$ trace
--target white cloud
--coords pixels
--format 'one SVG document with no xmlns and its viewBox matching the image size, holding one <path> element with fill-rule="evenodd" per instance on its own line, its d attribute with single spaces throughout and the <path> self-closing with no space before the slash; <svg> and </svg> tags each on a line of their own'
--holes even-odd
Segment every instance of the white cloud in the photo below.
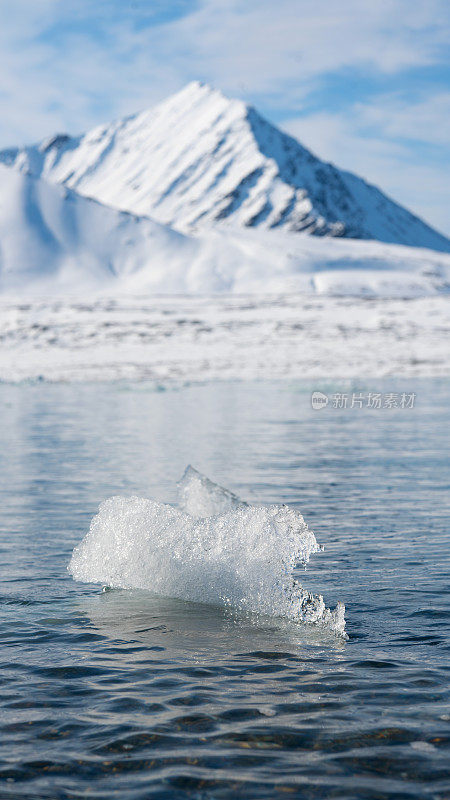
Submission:
<svg viewBox="0 0 450 800">
<path fill-rule="evenodd" d="M 396 138 L 422 142 L 428 144 L 448 146 L 450 142 L 450 92 L 442 91 L 422 98 L 415 102 L 407 101 L 398 94 L 377 97 L 376 102 L 368 108 L 359 103 L 355 109 L 355 114 L 365 124 L 377 127 L 383 137 Z"/>
<path fill-rule="evenodd" d="M 0 122 L 0 140 L 17 136 L 28 108 L 29 122 L 22 133 L 40 132 L 47 117 L 47 131 L 59 120 L 61 126 L 83 128 L 98 120 L 104 108 L 117 115 L 160 99 L 197 76 L 259 103 L 271 94 L 273 103 L 294 109 L 323 75 L 343 69 L 366 69 L 387 73 L 433 63 L 448 37 L 446 0 L 376 0 L 297 0 L 202 0 L 188 15 L 156 26 L 138 27 L 139 13 L 131 4 L 127 15 L 115 0 L 64 0 L 15 0 L 3 14 L 0 24 L 0 90 L 8 102 L 8 115 Z M 97 110 L 91 96 L 110 98 Z"/>
<path fill-rule="evenodd" d="M 445 47 L 446 37 L 445 25 L 436 25 L 436 20 L 446 18 L 444 0 L 430 0 L 426 5 L 416 0 L 378 0 L 374 2 L 362 0 L 279 0 L 275 3 L 271 0 L 204 0 L 199 9 L 174 26 L 192 48 L 192 55 L 199 65 L 204 62 L 223 86 L 244 80 L 252 92 L 278 91 L 280 82 L 288 81 L 291 86 L 343 67 L 364 66 L 389 73 L 404 68 L 432 63 L 441 47 Z"/>
</svg>

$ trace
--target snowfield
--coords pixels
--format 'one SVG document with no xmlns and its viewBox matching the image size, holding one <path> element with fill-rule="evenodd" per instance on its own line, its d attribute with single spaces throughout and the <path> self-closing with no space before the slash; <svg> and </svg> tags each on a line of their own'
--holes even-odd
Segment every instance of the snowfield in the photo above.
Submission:
<svg viewBox="0 0 450 800">
<path fill-rule="evenodd" d="M 380 376 L 393 374 L 407 376 L 448 374 L 450 366 L 448 304 L 450 255 L 434 251 L 373 242 L 313 237 L 306 234 L 220 228 L 195 236 L 182 234 L 145 217 L 135 217 L 83 197 L 62 186 L 52 185 L 6 167 L 0 167 L 0 381 L 150 380 L 164 386 L 203 380 Z"/>
<path fill-rule="evenodd" d="M 446 375 L 450 367 L 448 305 L 450 285 L 450 241 L 361 179 L 324 162 L 260 117 L 255 110 L 196 81 L 157 107 L 80 136 L 57 135 L 39 145 L 0 151 L 0 381 L 138 380 L 168 386 L 187 381 L 282 378 L 295 379 Z"/>
<path fill-rule="evenodd" d="M 81 196 L 65 187 L 53 185 L 0 165 L 0 292 L 20 295 L 73 293 L 78 294 L 88 291 L 104 291 L 119 284 L 132 283 L 134 275 L 144 273 L 148 288 L 163 287 L 168 291 L 178 291 L 183 284 L 186 266 L 195 261 L 199 247 L 195 241 L 151 220 L 115 210 Z"/>
<path fill-rule="evenodd" d="M 345 298 L 309 295 L 245 296 L 216 295 L 207 297 L 142 297 L 90 299 L 12 300 L 0 296 L 0 381 L 40 380 L 61 381 L 152 381 L 159 386 L 172 386 L 187 382 L 235 379 L 345 379 L 391 376 L 411 377 L 450 375 L 450 349 L 448 345 L 450 326 L 448 298 L 440 295 L 409 300 Z"/>
<path fill-rule="evenodd" d="M 116 210 L 81 196 L 66 187 L 54 185 L 0 165 L 0 293 L 25 297 L 35 295 L 95 295 L 154 294 L 275 293 L 290 292 L 398 297 L 413 297 L 446 292 L 450 284 L 450 254 L 372 241 L 331 238 L 264 230 L 243 230 L 236 226 L 213 228 L 194 236 L 183 234 L 147 218 Z"/>
</svg>

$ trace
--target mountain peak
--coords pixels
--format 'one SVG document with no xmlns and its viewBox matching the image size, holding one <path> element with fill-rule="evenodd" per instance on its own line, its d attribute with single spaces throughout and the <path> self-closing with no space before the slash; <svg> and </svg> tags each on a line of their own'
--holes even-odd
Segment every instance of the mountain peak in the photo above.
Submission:
<svg viewBox="0 0 450 800">
<path fill-rule="evenodd" d="M 168 111 L 180 119 L 186 116 L 192 117 L 194 113 L 199 115 L 205 114 L 207 119 L 214 120 L 218 114 L 222 114 L 226 111 L 231 112 L 235 116 L 245 117 L 249 107 L 241 100 L 230 98 L 219 89 L 207 83 L 198 80 L 194 80 L 184 86 L 181 90 L 170 96 L 144 114 L 150 119 L 155 115 L 162 115 Z"/>
<path fill-rule="evenodd" d="M 189 82 L 182 88 L 178 94 L 183 93 L 193 93 L 212 94 L 218 90 L 210 84 L 204 81 L 198 80 L 197 79 Z"/>
<path fill-rule="evenodd" d="M 215 98 L 223 100 L 229 103 L 235 102 L 219 89 L 209 83 L 199 80 L 193 80 L 188 83 L 180 90 L 167 98 L 163 102 L 170 102 L 176 98 L 187 97 L 203 99 L 213 99 Z"/>
<path fill-rule="evenodd" d="M 0 161 L 67 186 L 109 205 L 141 215 L 147 215 L 184 231 L 226 223 L 246 227 L 274 228 L 317 235 L 377 240 L 450 251 L 450 241 L 360 178 L 321 160 L 295 140 L 264 119 L 254 108 L 239 100 L 228 98 L 218 89 L 196 79 L 152 109 L 98 128 L 79 138 L 54 137 L 39 146 L 0 152 Z"/>
</svg>

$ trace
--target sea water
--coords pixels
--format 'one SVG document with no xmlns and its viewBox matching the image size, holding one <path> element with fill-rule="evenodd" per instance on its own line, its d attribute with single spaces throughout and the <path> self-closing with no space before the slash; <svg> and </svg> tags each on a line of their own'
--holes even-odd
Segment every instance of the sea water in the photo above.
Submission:
<svg viewBox="0 0 450 800">
<path fill-rule="evenodd" d="M 141 384 L 1 385 L 0 486 L 1 609 L 0 614 L 0 796 L 7 798 L 221 798 L 238 797 L 447 798 L 450 790 L 449 475 L 449 385 L 442 381 L 386 381 L 342 386 L 294 383 L 218 383 L 174 388 Z M 179 506 L 176 484 L 188 462 L 255 508 L 286 504 L 301 515 L 325 549 L 298 560 L 293 575 L 308 592 L 323 596 L 330 607 L 345 602 L 347 640 L 327 628 L 274 613 L 270 605 L 244 607 L 209 596 L 192 601 L 159 585 L 102 590 L 100 585 L 76 582 L 67 570 L 73 549 L 79 545 L 103 501 L 113 496 Z M 415 393 L 414 407 L 350 408 L 311 408 L 312 390 L 334 393 Z M 211 562 L 211 585 L 227 585 L 226 570 L 239 561 L 244 522 L 227 561 Z M 261 563 L 266 600 L 270 595 L 268 564 Z M 173 512 L 177 519 L 193 510 L 185 506 Z"/>
</svg>

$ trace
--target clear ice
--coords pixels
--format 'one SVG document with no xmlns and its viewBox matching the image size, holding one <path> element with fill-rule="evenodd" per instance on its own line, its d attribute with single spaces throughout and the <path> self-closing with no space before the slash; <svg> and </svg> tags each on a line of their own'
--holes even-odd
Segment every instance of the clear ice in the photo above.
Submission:
<svg viewBox="0 0 450 800">
<path fill-rule="evenodd" d="M 189 466 L 179 484 L 179 508 L 138 497 L 112 497 L 102 503 L 98 513 L 92 520 L 89 532 L 74 550 L 68 569 L 76 580 L 105 584 L 112 587 L 147 589 L 157 594 L 196 602 L 230 606 L 239 610 L 288 618 L 294 621 L 319 624 L 344 636 L 345 631 L 344 606 L 340 602 L 333 611 L 326 607 L 323 598 L 307 591 L 293 578 L 295 566 L 306 565 L 311 555 L 321 548 L 299 512 L 285 505 L 256 506 L 242 501 L 231 492 L 217 485 Z"/>
</svg>

